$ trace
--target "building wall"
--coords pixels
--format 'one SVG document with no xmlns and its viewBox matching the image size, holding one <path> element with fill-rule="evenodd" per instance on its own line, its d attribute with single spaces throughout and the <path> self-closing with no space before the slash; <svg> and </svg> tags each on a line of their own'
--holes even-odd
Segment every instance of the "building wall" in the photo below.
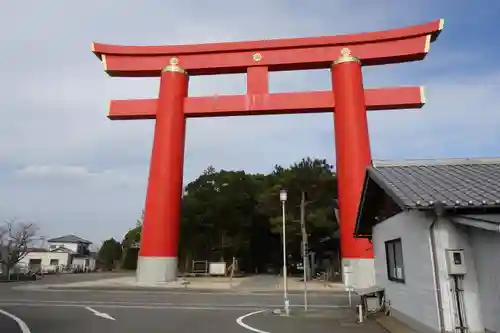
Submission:
<svg viewBox="0 0 500 333">
<path fill-rule="evenodd" d="M 25 265 L 29 265 L 30 260 L 35 259 L 33 260 L 41 259 L 41 263 L 42 267 L 51 265 L 50 264 L 51 259 L 55 259 L 59 260 L 59 265 L 69 265 L 71 256 L 67 253 L 63 252 L 30 252 L 18 263 Z"/>
<path fill-rule="evenodd" d="M 76 243 L 65 243 L 55 242 L 51 242 L 50 241 L 49 246 L 50 249 L 54 249 L 60 247 L 64 247 L 64 248 L 72 250 L 74 252 L 78 252 L 78 244 Z"/>
<path fill-rule="evenodd" d="M 471 243 L 473 247 L 473 256 L 475 261 L 475 265 L 478 275 L 479 292 L 484 323 L 485 328 L 492 332 L 500 332 L 500 254 L 500 234 L 490 231 L 483 230 L 475 228 L 470 228 Z"/>
<path fill-rule="evenodd" d="M 481 310 L 478 282 L 472 247 L 471 238 L 469 234 L 469 230 L 465 227 L 451 222 L 444 218 L 438 220 L 435 231 L 436 239 L 436 252 L 439 264 L 439 275 L 441 286 L 440 288 L 443 301 L 444 326 L 447 331 L 452 331 L 454 327 L 458 324 L 455 297 L 452 291 L 453 285 L 453 281 L 452 277 L 448 275 L 446 263 L 445 249 L 464 249 L 465 263 L 467 269 L 467 273 L 464 278 L 463 283 L 465 308 L 467 324 L 470 332 L 484 332 L 483 320 Z"/>
<path fill-rule="evenodd" d="M 440 285 L 439 290 L 442 301 L 442 312 L 443 320 L 440 326 L 439 317 L 437 295 L 431 248 L 430 229 L 434 219 L 418 212 L 404 212 L 378 224 L 373 231 L 373 242 L 376 261 L 376 281 L 377 285 L 385 288 L 386 298 L 390 303 L 393 315 L 418 331 L 424 332 L 433 331 L 439 331 L 441 325 L 446 332 L 452 332 L 458 323 L 455 298 L 453 290 L 453 278 L 448 275 L 446 260 L 446 249 L 464 249 L 467 272 L 463 280 L 465 313 L 469 332 L 484 332 L 478 275 L 485 279 L 482 274 L 476 274 L 475 252 L 472 232 L 465 227 L 453 223 L 443 218 L 436 220 L 434 229 L 435 247 Z M 385 253 L 385 241 L 401 237 L 402 243 L 405 278 L 405 283 L 399 283 L 388 280 Z M 494 285 L 498 286 L 497 281 L 483 282 L 485 294 Z M 495 296 L 490 295 L 490 299 L 485 302 L 495 302 Z M 494 249 L 488 248 L 481 251 L 493 251 Z"/>
<path fill-rule="evenodd" d="M 95 261 L 96 260 L 90 257 L 81 258 L 79 257 L 74 257 L 73 260 L 73 266 L 80 266 L 83 268 L 87 268 L 91 270 L 94 270 L 96 265 Z"/>
<path fill-rule="evenodd" d="M 399 319 L 418 331 L 427 332 L 439 330 L 439 324 L 436 297 L 434 286 L 434 276 L 430 248 L 429 228 L 431 224 L 420 212 L 404 212 L 382 222 L 374 227 L 372 240 L 374 248 L 375 259 L 376 285 L 385 288 L 386 299 L 390 304 L 392 314 Z M 405 283 L 394 282 L 389 280 L 387 274 L 385 247 L 385 241 L 401 238 L 403 256 Z"/>
</svg>

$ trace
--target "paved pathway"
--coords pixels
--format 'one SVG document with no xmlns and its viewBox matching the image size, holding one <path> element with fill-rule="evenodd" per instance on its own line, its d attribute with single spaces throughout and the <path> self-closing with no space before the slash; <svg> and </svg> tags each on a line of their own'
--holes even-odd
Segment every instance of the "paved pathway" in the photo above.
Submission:
<svg viewBox="0 0 500 333">
<path fill-rule="evenodd" d="M 39 279 L 35 284 L 42 284 L 46 285 L 68 283 L 79 282 L 96 281 L 104 279 L 111 279 L 127 277 L 131 277 L 135 276 L 135 272 L 97 272 L 93 273 L 79 273 L 77 274 L 67 273 L 56 275 L 46 275 L 41 279 Z"/>
<path fill-rule="evenodd" d="M 141 289 L 139 290 L 151 289 L 155 290 L 162 289 L 203 290 L 218 290 L 222 292 L 275 292 L 279 293 L 283 288 L 283 281 L 282 277 L 270 275 L 260 275 L 231 279 L 227 277 L 205 277 L 187 278 L 187 284 L 184 284 L 182 279 L 168 283 L 150 284 L 138 284 L 133 274 L 107 273 L 100 274 L 65 275 L 57 276 L 47 276 L 40 281 L 25 284 L 22 288 L 42 289 L 46 288 L 55 289 L 78 289 L 107 290 L 111 289 L 118 290 Z M 326 284 L 320 281 L 315 280 L 308 282 L 308 288 L 310 292 L 344 292 L 343 284 L 335 283 Z M 302 292 L 304 289 L 304 284 L 298 278 L 292 277 L 287 278 L 289 292 Z"/>
<path fill-rule="evenodd" d="M 279 291 L 283 289 L 284 280 L 282 276 L 270 275 L 257 275 L 244 278 L 243 280 L 236 285 L 236 289 L 243 290 L 274 290 Z M 316 280 L 312 280 L 307 283 L 309 292 L 345 292 L 345 288 L 342 283 L 330 283 L 332 282 L 325 283 L 324 281 Z M 287 282 L 289 292 L 300 292 L 304 290 L 304 284 L 299 277 L 288 277 Z"/>
<path fill-rule="evenodd" d="M 257 275 L 247 278 L 246 278 L 239 283 L 237 288 L 242 289 L 255 289 L 259 290 L 266 289 L 278 289 L 278 287 L 283 281 L 282 277 L 274 275 Z"/>
</svg>

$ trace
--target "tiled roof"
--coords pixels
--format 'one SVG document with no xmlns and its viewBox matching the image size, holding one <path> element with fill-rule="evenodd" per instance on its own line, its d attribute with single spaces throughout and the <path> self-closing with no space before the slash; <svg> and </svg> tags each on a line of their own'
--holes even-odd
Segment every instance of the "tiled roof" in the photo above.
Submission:
<svg viewBox="0 0 500 333">
<path fill-rule="evenodd" d="M 406 209 L 428 210 L 435 209 L 439 206 L 448 211 L 475 213 L 491 212 L 500 210 L 500 159 L 453 159 L 451 160 L 433 160 L 407 161 L 399 163 L 389 162 L 374 162 L 374 166 L 367 168 L 363 193 L 358 213 L 356 231 L 357 235 L 367 235 L 371 233 L 371 226 L 384 220 Z"/>
<path fill-rule="evenodd" d="M 402 208 L 422 208 L 432 206 L 438 201 L 442 203 L 445 208 L 470 207 L 500 206 L 500 160 L 492 159 L 488 160 L 480 159 L 461 160 L 457 159 L 441 162 L 437 161 L 433 164 L 420 164 L 416 162 L 411 163 L 371 167 L 367 171 L 368 176 L 387 192 Z"/>
<path fill-rule="evenodd" d="M 49 239 L 48 242 L 52 242 L 69 243 L 78 243 L 91 244 L 93 243 L 89 241 L 79 237 L 75 235 L 66 235 L 60 237 Z"/>
</svg>

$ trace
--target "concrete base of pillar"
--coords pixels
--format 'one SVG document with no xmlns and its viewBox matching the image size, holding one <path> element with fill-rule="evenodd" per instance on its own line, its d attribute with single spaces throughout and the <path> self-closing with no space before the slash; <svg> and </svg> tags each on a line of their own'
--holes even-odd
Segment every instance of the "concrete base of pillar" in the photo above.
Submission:
<svg viewBox="0 0 500 333">
<path fill-rule="evenodd" d="M 343 281 L 346 287 L 351 287 L 355 289 L 361 289 L 370 287 L 375 285 L 375 259 L 364 259 L 354 258 L 356 259 L 342 258 L 343 277 Z"/>
<path fill-rule="evenodd" d="M 149 283 L 147 284 L 161 283 L 175 281 L 177 278 L 177 258 L 173 257 L 146 257 L 140 256 L 138 259 L 137 269 L 136 273 L 137 281 L 140 283 Z"/>
</svg>

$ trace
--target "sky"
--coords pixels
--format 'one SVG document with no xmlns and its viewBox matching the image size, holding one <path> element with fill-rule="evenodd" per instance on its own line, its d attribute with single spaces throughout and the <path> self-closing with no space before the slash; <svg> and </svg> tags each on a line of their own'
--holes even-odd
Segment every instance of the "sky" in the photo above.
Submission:
<svg viewBox="0 0 500 333">
<path fill-rule="evenodd" d="M 145 98 L 157 96 L 158 78 L 134 79 L 108 77 L 90 49 L 92 41 L 128 45 L 163 45 L 331 35 L 398 28 L 444 18 L 444 30 L 423 62 L 363 68 L 365 88 L 424 84 L 428 103 L 421 110 L 377 111 L 368 114 L 373 159 L 401 159 L 500 156 L 500 46 L 495 40 L 500 24 L 495 22 L 500 15 L 500 2 L 493 0 L 472 1 L 458 0 L 355 0 L 267 0 L 242 1 L 98 0 L 77 1 L 57 0 L 4 0 L 0 6 L 0 219 L 17 219 L 37 223 L 40 236 L 54 237 L 72 233 L 98 244 L 110 237 L 121 239 L 126 231 L 134 225 L 144 204 L 153 134 L 154 120 L 112 121 L 106 118 L 109 99 Z M 335 164 L 332 114 L 307 114 L 303 115 L 188 119 L 185 158 L 184 183 L 194 180 L 209 164 L 218 169 L 268 173 L 276 163 L 286 166 L 307 156 L 327 159 L 331 164 Z M 270 92 L 321 90 L 331 89 L 329 70 L 271 73 Z M 245 75 L 223 75 L 215 77 L 194 77 L 190 79 L 190 96 L 245 93 Z"/>
</svg>

